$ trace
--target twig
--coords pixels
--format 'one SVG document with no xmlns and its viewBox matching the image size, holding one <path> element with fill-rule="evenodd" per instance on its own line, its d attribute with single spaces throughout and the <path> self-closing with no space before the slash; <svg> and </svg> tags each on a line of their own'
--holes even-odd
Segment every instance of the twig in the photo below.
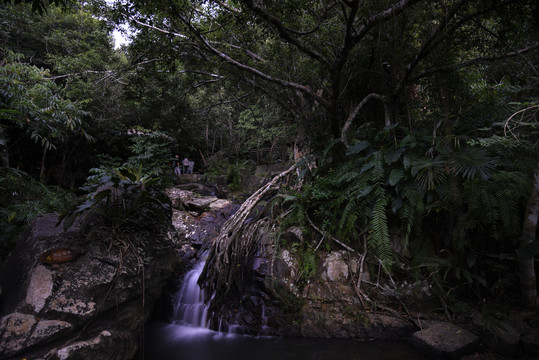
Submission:
<svg viewBox="0 0 539 360">
<path fill-rule="evenodd" d="M 364 236 L 364 252 L 361 256 L 359 273 L 357 285 L 357 292 L 360 293 L 361 287 L 362 278 L 363 274 L 363 269 L 364 261 L 366 257 L 367 253 L 366 240 L 366 236 Z"/>
<path fill-rule="evenodd" d="M 317 245 L 315 249 L 315 251 L 318 250 L 318 249 L 324 240 L 326 235 L 324 234 L 323 234 L 321 239 Z"/>
<path fill-rule="evenodd" d="M 505 123 L 504 128 L 504 135 L 507 136 L 507 132 L 509 132 L 518 140 L 518 136 L 514 134 L 512 128 L 510 127 L 510 123 L 512 122 L 514 117 L 520 114 L 520 119 L 514 122 L 521 123 L 525 115 L 524 113 L 529 110 L 536 108 L 536 113 L 539 109 L 539 105 L 535 104 L 520 110 L 514 113 L 509 117 Z M 535 117 L 535 114 L 531 114 L 533 115 L 528 115 L 531 117 Z"/>
<path fill-rule="evenodd" d="M 334 237 L 330 235 L 330 238 L 335 242 L 342 246 L 346 249 L 352 252 L 356 252 L 356 251 L 339 240 Z M 306 217 L 312 227 L 318 232 L 322 235 L 324 236 L 324 234 L 311 220 L 307 214 Z"/>
</svg>

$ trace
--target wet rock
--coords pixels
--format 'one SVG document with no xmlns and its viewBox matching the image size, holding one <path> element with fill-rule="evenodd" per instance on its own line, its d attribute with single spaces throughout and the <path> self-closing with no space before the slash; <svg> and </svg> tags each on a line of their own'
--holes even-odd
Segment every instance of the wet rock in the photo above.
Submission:
<svg viewBox="0 0 539 360">
<path fill-rule="evenodd" d="M 187 184 L 184 186 L 188 186 L 189 190 L 181 188 L 181 185 L 167 190 L 167 194 L 171 200 L 174 209 L 184 211 L 194 211 L 198 215 L 204 212 L 209 211 L 215 212 L 223 210 L 232 206 L 232 202 L 225 199 L 220 199 L 215 196 L 210 196 L 211 191 L 212 190 L 200 184 Z"/>
<path fill-rule="evenodd" d="M 205 212 L 205 211 L 209 210 L 210 206 L 213 202 L 217 201 L 219 199 L 216 197 L 201 197 L 197 198 L 193 198 L 186 202 L 187 209 L 195 211 L 199 213 Z"/>
<path fill-rule="evenodd" d="M 21 350 L 27 341 L 28 335 L 33 328 L 34 328 L 37 321 L 33 315 L 17 313 L 13 313 L 3 317 L 0 321 L 0 332 L 1 336 L 0 341 L 0 354 L 6 354 L 3 356 L 10 356 Z"/>
<path fill-rule="evenodd" d="M 216 199 L 216 200 L 210 203 L 209 208 L 211 211 L 215 211 L 224 210 L 229 207 L 233 205 L 234 204 L 230 201 L 225 199 Z"/>
<path fill-rule="evenodd" d="M 80 247 L 84 240 L 80 236 L 80 227 L 77 222 L 68 231 L 64 232 L 62 226 L 55 226 L 58 220 L 58 216 L 54 214 L 48 214 L 37 218 L 21 237 L 12 253 L 17 255 L 10 256 L 0 270 L 0 288 L 2 288 L 2 297 L 0 297 L 0 316 L 14 312 L 19 305 L 26 302 L 27 294 L 26 287 L 20 285 L 29 283 L 32 272 L 27 271 L 36 267 L 39 256 L 52 247 L 72 245 L 70 247 Z M 38 309 L 42 305 L 37 298 L 32 299 L 33 295 L 29 294 L 28 300 L 32 302 Z M 37 291 L 43 291 L 47 293 L 46 289 L 37 290 L 34 285 L 33 294 L 37 296 Z M 42 273 L 40 277 L 47 278 L 48 274 Z M 39 281 L 34 281 L 35 285 L 39 285 Z"/>
<path fill-rule="evenodd" d="M 322 274 L 322 279 L 326 281 L 336 281 L 347 280 L 349 277 L 348 265 L 343 258 L 345 251 L 334 251 L 329 254 L 326 258 L 324 262 L 325 271 Z"/>
<path fill-rule="evenodd" d="M 286 230 L 281 234 L 281 238 L 291 243 L 297 242 L 301 242 L 305 239 L 304 238 L 303 232 L 304 228 L 296 226 L 293 226 Z"/>
<path fill-rule="evenodd" d="M 219 234 L 220 229 L 225 220 L 224 218 L 220 216 L 213 213 L 205 212 L 198 217 L 194 218 L 192 231 L 190 233 L 188 237 L 191 244 L 200 246 L 211 243 Z"/>
<path fill-rule="evenodd" d="M 334 294 L 331 302 L 322 298 L 307 301 L 304 306 L 301 327 L 301 335 L 307 337 L 336 338 L 353 338 L 364 341 L 376 339 L 401 339 L 411 334 L 414 328 L 410 323 L 401 318 L 394 316 L 379 314 L 374 314 L 363 310 L 357 300 L 352 300 L 353 290 L 344 286 L 339 289 L 344 291 L 342 298 L 350 300 L 347 302 L 335 301 L 338 296 Z"/>
<path fill-rule="evenodd" d="M 274 277 L 278 279 L 295 278 L 299 270 L 299 266 L 298 261 L 289 250 L 285 249 L 280 252 L 278 256 L 274 259 L 271 272 Z"/>
<path fill-rule="evenodd" d="M 64 321 L 54 320 L 40 320 L 37 324 L 32 333 L 31 340 L 36 341 L 36 344 L 40 339 L 52 340 L 60 336 L 68 333 L 72 328 L 72 324 Z"/>
<path fill-rule="evenodd" d="M 49 270 L 49 269 L 42 265 L 38 265 L 32 274 L 29 285 L 27 291 L 26 298 L 26 302 L 31 306 L 32 306 L 35 313 L 39 313 L 43 308 L 45 304 L 48 299 L 52 294 L 53 286 L 53 272 Z"/>
<path fill-rule="evenodd" d="M 194 192 L 185 190 L 178 188 L 174 187 L 174 188 L 167 189 L 166 194 L 170 198 L 173 208 L 183 210 L 185 209 L 185 204 L 194 197 L 196 196 Z"/>
<path fill-rule="evenodd" d="M 222 226 L 226 220 L 236 212 L 239 207 L 228 200 L 218 199 L 214 197 L 200 198 L 208 202 L 203 207 L 209 210 L 201 213 L 184 211 L 173 209 L 172 219 L 172 223 L 177 232 L 178 236 L 182 242 L 188 242 L 192 245 L 201 246 L 207 246 L 217 237 Z"/>
<path fill-rule="evenodd" d="M 479 338 L 474 334 L 453 324 L 444 322 L 437 322 L 422 330 L 414 333 L 410 338 L 410 343 L 422 351 L 429 355 L 437 358 L 452 359 L 458 359 L 462 356 L 473 352 L 479 344 Z"/>
<path fill-rule="evenodd" d="M 264 232 L 260 234 L 258 243 L 255 254 L 253 260 L 253 271 L 255 272 L 255 276 L 261 278 L 263 283 L 263 278 L 271 274 L 271 270 L 272 262 L 275 258 L 275 248 L 274 243 L 275 239 L 273 234 L 269 232 Z"/>
<path fill-rule="evenodd" d="M 96 336 L 90 339 L 76 342 L 61 348 L 49 354 L 51 359 L 64 360 L 77 360 L 81 359 L 104 360 L 115 360 L 130 359 L 135 355 L 133 339 L 126 333 L 104 330 Z"/>
<path fill-rule="evenodd" d="M 213 190 L 209 187 L 197 182 L 191 182 L 189 183 L 181 184 L 176 186 L 176 188 L 193 192 L 203 196 L 208 196 L 213 195 Z M 197 176 L 198 179 L 201 176 Z"/>
<path fill-rule="evenodd" d="M 16 354 L 25 348 L 35 346 L 46 341 L 50 341 L 68 333 L 73 326 L 69 323 L 57 320 L 38 320 L 34 315 L 19 313 L 13 313 L 3 317 L 0 321 L 0 353 L 2 358 L 11 356 Z"/>
<path fill-rule="evenodd" d="M 246 175 L 242 176 L 242 190 L 243 190 L 249 193 L 253 193 L 259 189 L 263 184 L 266 179 L 255 175 Z"/>
<path fill-rule="evenodd" d="M 90 355 L 92 351 L 77 355 L 72 347 L 55 357 L 69 359 L 129 359 L 135 351 L 138 334 L 160 294 L 163 286 L 173 273 L 178 260 L 171 236 L 152 234 L 147 238 L 143 254 L 136 255 L 132 252 L 121 252 L 118 246 L 106 246 L 106 242 L 100 240 L 99 236 L 107 236 L 107 230 L 93 229 L 91 241 L 80 228 L 63 233 L 62 227 L 56 228 L 57 215 L 49 215 L 35 220 L 0 271 L 0 287 L 11 290 L 2 294 L 2 317 L 0 321 L 0 359 L 15 357 L 20 358 L 43 358 L 54 349 L 54 343 L 89 344 L 89 349 L 104 355 Z M 38 259 L 45 250 L 58 247 L 77 247 L 83 250 L 75 260 L 59 264 L 43 265 Z M 110 337 L 94 337 L 105 329 L 111 333 Z"/>
</svg>

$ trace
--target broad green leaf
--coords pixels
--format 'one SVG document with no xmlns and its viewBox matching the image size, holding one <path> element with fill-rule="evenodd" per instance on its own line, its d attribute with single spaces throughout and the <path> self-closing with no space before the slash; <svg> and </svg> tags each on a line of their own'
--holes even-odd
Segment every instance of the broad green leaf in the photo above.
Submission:
<svg viewBox="0 0 539 360">
<path fill-rule="evenodd" d="M 364 150 L 370 146 L 370 143 L 367 141 L 359 141 L 361 142 L 357 143 L 349 148 L 347 151 L 346 155 L 350 155 L 357 154 Z"/>
<path fill-rule="evenodd" d="M 402 169 L 393 169 L 390 174 L 389 177 L 389 183 L 391 186 L 395 186 L 403 177 L 404 175 L 404 173 Z"/>
<path fill-rule="evenodd" d="M 385 153 L 384 154 L 384 158 L 385 162 L 389 165 L 395 162 L 400 158 L 402 154 L 405 150 L 404 148 L 400 148 L 398 149 L 389 151 Z"/>
</svg>

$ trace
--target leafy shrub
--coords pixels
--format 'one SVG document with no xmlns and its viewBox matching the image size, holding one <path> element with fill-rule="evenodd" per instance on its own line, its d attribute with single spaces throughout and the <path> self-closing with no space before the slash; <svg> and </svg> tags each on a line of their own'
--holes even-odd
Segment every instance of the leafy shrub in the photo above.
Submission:
<svg viewBox="0 0 539 360">
<path fill-rule="evenodd" d="M 329 244 L 332 236 L 360 252 L 366 251 L 371 264 L 381 264 L 386 273 L 391 274 L 396 262 L 407 262 L 413 269 L 406 275 L 414 277 L 413 281 L 423 278 L 429 279 L 437 294 L 447 302 L 457 294 L 471 293 L 481 298 L 496 291 L 496 295 L 512 290 L 506 286 L 515 280 L 508 277 L 515 272 L 515 264 L 508 259 L 517 258 L 515 251 L 521 231 L 522 215 L 530 184 L 529 167 L 525 173 L 519 163 L 507 160 L 516 158 L 514 152 L 523 153 L 506 139 L 496 138 L 468 142 L 458 138 L 439 139 L 433 142 L 431 137 L 408 133 L 406 129 L 393 126 L 381 131 L 369 140 L 355 140 L 343 155 L 339 149 L 327 149 L 321 157 L 311 182 L 300 191 L 289 191 L 281 196 L 281 206 L 288 215 L 285 224 L 298 224 L 308 226 L 311 221 L 325 234 L 324 241 Z"/>
<path fill-rule="evenodd" d="M 243 178 L 242 176 L 248 169 L 248 161 L 241 161 L 237 160 L 236 162 L 232 163 L 221 153 L 214 155 L 209 161 L 206 174 L 210 179 L 214 179 L 220 176 L 225 176 L 228 190 L 233 191 L 238 191 L 241 187 Z"/>
<path fill-rule="evenodd" d="M 119 235 L 126 230 L 147 230 L 156 229 L 167 224 L 171 218 L 171 208 L 170 199 L 162 192 L 156 190 L 151 186 L 158 182 L 159 178 L 143 174 L 141 164 L 138 168 L 130 167 L 119 169 L 110 169 L 110 171 L 101 171 L 98 176 L 91 176 L 90 181 L 83 189 L 88 193 L 83 202 L 62 214 L 60 218 L 65 229 L 71 227 L 76 219 L 83 214 L 88 217 L 96 215 L 104 221 L 106 226 L 112 229 L 113 233 Z"/>
<path fill-rule="evenodd" d="M 75 198 L 73 194 L 60 188 L 47 186 L 35 180 L 25 172 L 12 168 L 2 168 L 0 171 L 0 191 L 2 194 L 0 201 L 0 257 L 4 258 L 14 246 L 19 235 L 25 226 L 29 224 L 36 216 L 47 213 L 64 211 L 75 203 Z"/>
</svg>

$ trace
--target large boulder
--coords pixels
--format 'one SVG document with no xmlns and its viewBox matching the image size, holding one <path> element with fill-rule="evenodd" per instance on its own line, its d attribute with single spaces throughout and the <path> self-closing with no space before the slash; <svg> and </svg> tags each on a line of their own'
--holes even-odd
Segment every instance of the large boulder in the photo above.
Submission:
<svg viewBox="0 0 539 360">
<path fill-rule="evenodd" d="M 21 239 L 0 272 L 0 285 L 3 290 L 0 300 L 0 359 L 21 358 L 80 359 L 130 359 L 135 354 L 140 331 L 164 285 L 178 265 L 179 256 L 172 236 L 155 234 L 144 239 L 146 244 L 141 252 L 132 252 L 130 244 L 113 244 L 103 241 L 108 232 L 92 229 L 88 235 L 77 226 L 66 232 L 55 226 L 58 220 L 56 215 L 50 214 L 36 219 Z"/>
</svg>

